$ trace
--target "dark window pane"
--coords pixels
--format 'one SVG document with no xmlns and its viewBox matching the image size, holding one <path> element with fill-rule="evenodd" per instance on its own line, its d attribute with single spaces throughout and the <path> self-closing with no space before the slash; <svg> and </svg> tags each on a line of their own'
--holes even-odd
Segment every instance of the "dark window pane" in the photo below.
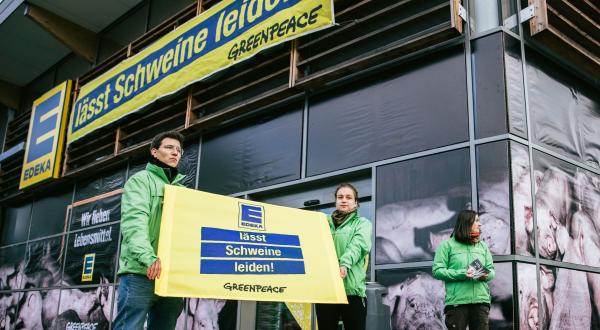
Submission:
<svg viewBox="0 0 600 330">
<path fill-rule="evenodd" d="M 595 167 L 600 167 L 600 107 L 600 94 L 597 88 L 592 87 L 565 70 L 558 65 L 544 58 L 534 51 L 528 49 L 526 56 L 527 60 L 527 72 L 530 114 L 532 118 L 533 141 L 571 158 L 588 164 Z"/>
<path fill-rule="evenodd" d="M 477 146 L 478 186 L 478 201 L 481 224 L 482 238 L 487 244 L 490 250 L 493 255 L 505 255 L 510 254 L 511 250 L 510 238 L 511 234 L 510 228 L 509 175 L 508 148 L 508 141 L 501 141 Z"/>
<path fill-rule="evenodd" d="M 71 185 L 67 190 L 57 193 L 51 195 L 35 201 L 33 205 L 31 225 L 29 239 L 34 239 L 46 236 L 57 234 L 62 232 L 65 226 L 66 212 L 67 206 L 71 203 L 73 195 L 73 190 Z"/>
<path fill-rule="evenodd" d="M 97 62 L 100 63 L 108 58 L 115 53 L 115 52 L 124 48 L 130 43 L 142 35 L 146 30 L 146 26 L 148 11 L 148 6 L 146 5 L 132 13 L 128 13 L 129 16 L 122 20 L 114 26 L 112 27 L 101 36 L 99 57 Z"/>
<path fill-rule="evenodd" d="M 468 129 L 464 56 L 462 49 L 454 49 L 408 65 L 408 69 L 391 77 L 366 84 L 362 82 L 341 88 L 336 96 L 321 97 L 311 102 L 308 127 L 308 175 L 314 175 L 436 147 L 452 144 L 468 139 Z"/>
<path fill-rule="evenodd" d="M 31 209 L 32 204 L 28 203 L 19 207 L 8 207 L 4 209 L 1 226 L 0 246 L 8 245 L 20 242 L 23 242 L 27 240 L 30 223 Z"/>
<path fill-rule="evenodd" d="M 125 169 L 119 169 L 109 173 L 100 174 L 97 178 L 88 181 L 78 182 L 76 188 L 75 201 L 79 201 L 118 189 L 123 187 L 125 182 Z"/>
<path fill-rule="evenodd" d="M 473 83 L 475 87 L 474 96 L 474 104 L 476 119 L 476 138 L 482 138 L 507 133 L 507 124 L 508 118 L 506 108 L 506 104 L 503 55 L 504 56 L 502 37 L 504 35 L 500 32 L 473 41 Z"/>
<path fill-rule="evenodd" d="M 205 136 L 202 141 L 199 183 L 199 189 L 216 193 L 227 194 L 243 191 L 300 178 L 301 135 L 302 125 L 302 111 L 297 110 L 280 115 L 264 118 L 244 127 L 237 127 L 228 131 Z"/>
<path fill-rule="evenodd" d="M 432 260 L 436 248 L 441 241 L 449 237 L 457 213 L 471 204 L 470 164 L 468 148 L 448 152 L 383 166 L 377 169 L 376 222 L 376 264 L 382 264 Z"/>
<path fill-rule="evenodd" d="M 178 169 L 181 174 L 185 175 L 184 179 L 181 183 L 185 186 L 189 188 L 195 188 L 197 170 L 198 160 L 198 140 L 194 138 L 194 140 L 184 144 L 184 153 L 178 165 Z"/>
<path fill-rule="evenodd" d="M 506 75 L 506 85 L 507 99 L 509 114 L 510 132 L 527 139 L 527 126 L 525 113 L 523 71 L 520 43 L 518 40 L 507 34 L 504 34 L 504 44 L 505 50 L 504 55 L 504 59 Z"/>
<path fill-rule="evenodd" d="M 66 80 L 70 79 L 74 80 L 79 77 L 88 72 L 91 68 L 91 64 L 79 56 L 72 54 L 64 62 L 57 67 L 56 80 L 57 84 L 61 83 Z"/>
<path fill-rule="evenodd" d="M 151 29 L 174 15 L 178 12 L 192 4 L 198 2 L 191 0 L 151 0 L 150 17 L 150 24 L 149 28 Z"/>
</svg>

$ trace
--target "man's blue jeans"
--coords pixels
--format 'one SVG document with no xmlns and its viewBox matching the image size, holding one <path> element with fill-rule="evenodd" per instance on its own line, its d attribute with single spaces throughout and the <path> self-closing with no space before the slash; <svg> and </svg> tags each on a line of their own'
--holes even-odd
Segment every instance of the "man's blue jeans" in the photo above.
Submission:
<svg viewBox="0 0 600 330">
<path fill-rule="evenodd" d="M 120 276 L 120 283 L 118 288 L 117 315 L 112 329 L 120 330 L 143 329 L 146 316 L 148 316 L 147 330 L 158 329 L 175 329 L 177 320 L 182 311 L 184 303 L 182 298 L 173 298 L 161 297 L 154 294 L 154 281 L 150 280 L 145 276 L 134 274 L 125 274 Z"/>
</svg>

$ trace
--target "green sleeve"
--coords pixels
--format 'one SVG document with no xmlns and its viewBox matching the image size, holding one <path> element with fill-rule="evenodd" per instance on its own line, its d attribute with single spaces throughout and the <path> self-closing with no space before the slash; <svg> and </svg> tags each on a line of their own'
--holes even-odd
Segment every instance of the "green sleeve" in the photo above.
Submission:
<svg viewBox="0 0 600 330">
<path fill-rule="evenodd" d="M 488 275 L 486 276 L 485 281 L 488 282 L 495 278 L 495 272 L 492 255 L 486 244 L 485 246 L 485 252 L 486 250 L 485 257 L 485 266 L 489 271 Z"/>
<path fill-rule="evenodd" d="M 123 239 L 122 244 L 127 245 L 132 257 L 141 262 L 144 266 L 149 267 L 158 258 L 155 254 L 149 238 L 149 226 L 151 198 L 148 183 L 143 180 L 140 176 L 135 176 L 126 182 L 122 198 L 122 204 L 121 231 Z"/>
<path fill-rule="evenodd" d="M 371 248 L 372 222 L 362 218 L 361 222 L 351 238 L 343 254 L 339 259 L 339 264 L 349 269 L 370 252 Z"/>
<path fill-rule="evenodd" d="M 439 280 L 446 281 L 461 281 L 467 279 L 466 273 L 466 269 L 455 269 L 449 268 L 449 259 L 451 247 L 448 241 L 444 241 L 436 250 L 432 268 L 433 277 Z"/>
</svg>

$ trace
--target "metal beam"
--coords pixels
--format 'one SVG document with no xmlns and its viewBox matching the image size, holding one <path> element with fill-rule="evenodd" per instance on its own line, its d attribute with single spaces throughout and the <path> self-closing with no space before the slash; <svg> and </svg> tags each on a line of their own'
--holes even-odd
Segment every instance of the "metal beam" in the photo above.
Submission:
<svg viewBox="0 0 600 330">
<path fill-rule="evenodd" d="M 96 52 L 98 36 L 93 32 L 61 17 L 41 7 L 31 4 L 27 4 L 24 15 L 40 26 L 49 33 L 79 56 L 91 63 L 95 62 L 97 51 Z"/>
<path fill-rule="evenodd" d="M 13 109 L 18 109 L 20 104 L 21 94 L 21 89 L 20 87 L 4 81 L 0 80 L 0 103 L 5 105 Z"/>
</svg>

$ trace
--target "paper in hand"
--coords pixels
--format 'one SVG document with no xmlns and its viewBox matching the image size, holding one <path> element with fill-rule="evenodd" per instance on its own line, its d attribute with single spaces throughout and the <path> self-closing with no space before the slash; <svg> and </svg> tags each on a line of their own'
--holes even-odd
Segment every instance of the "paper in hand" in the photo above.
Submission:
<svg viewBox="0 0 600 330">
<path fill-rule="evenodd" d="M 489 270 L 483 266 L 483 265 L 479 259 L 475 259 L 470 263 L 468 267 L 467 272 L 471 272 L 473 276 L 472 279 L 477 279 L 483 276 L 486 276 L 489 272 Z"/>
</svg>

